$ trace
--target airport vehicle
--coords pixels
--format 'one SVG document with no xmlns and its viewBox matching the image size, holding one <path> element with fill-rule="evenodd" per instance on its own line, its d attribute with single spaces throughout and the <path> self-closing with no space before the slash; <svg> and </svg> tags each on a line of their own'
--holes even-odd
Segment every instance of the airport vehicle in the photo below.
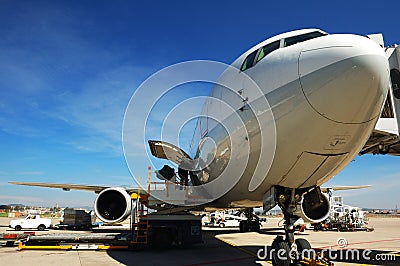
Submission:
<svg viewBox="0 0 400 266">
<path fill-rule="evenodd" d="M 194 134 L 191 155 L 171 143 L 149 140 L 150 151 L 155 157 L 168 160 L 177 165 L 178 171 L 190 180 L 190 189 L 209 184 L 225 175 L 231 178 L 232 186 L 223 195 L 201 205 L 179 204 L 154 204 L 154 208 L 167 212 L 213 208 L 252 208 L 262 206 L 266 212 L 277 204 L 284 213 L 286 238 L 276 238 L 272 245 L 276 249 L 283 249 L 288 254 L 291 246 L 295 243 L 300 251 L 311 246 L 305 239 L 294 239 L 294 222 L 300 217 L 307 222 L 321 222 L 329 216 L 330 203 L 320 186 L 339 172 L 357 156 L 369 153 L 378 154 L 400 155 L 399 125 L 398 121 L 400 109 L 400 47 L 394 46 L 384 49 L 383 37 L 379 35 L 361 36 L 349 34 L 329 34 L 318 29 L 304 29 L 281 34 L 270 38 L 251 48 L 232 63 L 233 72 L 224 72 L 219 80 L 229 83 L 234 90 L 215 85 L 205 103 Z M 95 191 L 99 193 L 95 205 L 96 216 L 105 221 L 119 221 L 129 216 L 131 205 L 130 195 L 138 189 L 116 187 L 18 182 L 12 184 Z M 249 216 L 247 221 L 242 222 L 241 231 L 257 230 L 258 223 Z M 216 97 L 233 109 L 232 115 L 227 113 L 212 102 Z M 290 259 L 274 256 L 273 265 L 290 265 Z M 233 134 L 228 134 L 223 125 L 230 124 L 234 129 Z M 215 115 L 223 118 L 221 123 L 212 122 Z M 262 93 L 255 93 L 252 89 L 255 83 Z M 219 186 L 211 186 L 206 192 L 212 192 Z M 263 160 L 273 153 L 270 163 Z M 171 180 L 172 175 L 163 177 Z M 131 123 L 130 128 L 136 129 Z M 272 141 L 269 137 L 276 136 Z"/>
<path fill-rule="evenodd" d="M 65 208 L 62 212 L 60 219 L 60 224 L 55 225 L 54 227 L 58 229 L 91 229 L 93 226 L 95 222 L 95 217 L 94 213 L 85 211 L 81 209 Z"/>
<path fill-rule="evenodd" d="M 219 227 L 223 228 L 226 227 L 239 227 L 240 225 L 240 221 L 248 220 L 247 219 L 247 218 L 239 216 L 228 214 L 223 214 L 225 213 L 220 214 L 212 213 L 206 217 L 209 219 L 205 219 L 204 224 L 204 225 L 208 226 Z"/>
<path fill-rule="evenodd" d="M 202 220 L 202 224 L 205 226 L 214 226 L 216 223 L 216 221 L 221 219 L 221 214 L 220 214 L 216 212 L 212 212 L 205 215 L 203 215 Z"/>
<path fill-rule="evenodd" d="M 348 205 L 343 203 L 343 197 L 339 196 L 334 196 L 336 197 L 331 197 L 331 210 L 328 218 L 321 222 L 313 224 L 315 231 L 322 230 L 336 230 L 341 231 L 358 230 L 373 231 L 373 228 L 365 226 L 368 224 L 364 216 L 364 212 L 361 208 Z"/>
<path fill-rule="evenodd" d="M 20 231 L 22 229 L 38 229 L 36 230 L 42 231 L 46 229 L 51 227 L 51 219 L 45 218 L 41 218 L 40 215 L 29 215 L 23 219 L 11 220 L 9 226 L 9 227 L 15 229 L 16 231 Z"/>
<path fill-rule="evenodd" d="M 347 217 L 355 223 L 358 224 L 363 224 L 364 215 L 365 213 L 361 208 L 344 204 L 342 196 L 336 196 L 331 198 L 331 210 L 330 218 L 335 219 L 341 219 Z"/>
<path fill-rule="evenodd" d="M 237 216 L 229 215 L 224 215 L 220 221 L 218 223 L 217 221 L 217 226 L 222 227 L 239 227 L 240 225 L 240 221 L 247 220 L 247 218 Z"/>
</svg>

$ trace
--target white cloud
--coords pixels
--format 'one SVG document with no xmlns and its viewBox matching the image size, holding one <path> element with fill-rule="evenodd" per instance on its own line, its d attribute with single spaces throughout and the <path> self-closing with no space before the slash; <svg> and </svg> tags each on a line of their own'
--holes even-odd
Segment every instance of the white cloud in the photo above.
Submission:
<svg viewBox="0 0 400 266">
<path fill-rule="evenodd" d="M 26 196 L 10 195 L 0 195 L 0 199 L 5 202 L 11 203 L 14 202 L 29 202 L 34 203 L 43 202 L 43 198 Z"/>
</svg>

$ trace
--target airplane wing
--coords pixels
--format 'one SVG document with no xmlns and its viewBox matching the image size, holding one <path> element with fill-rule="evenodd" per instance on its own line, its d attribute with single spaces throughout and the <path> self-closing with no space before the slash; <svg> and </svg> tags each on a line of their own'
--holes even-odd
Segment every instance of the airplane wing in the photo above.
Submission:
<svg viewBox="0 0 400 266">
<path fill-rule="evenodd" d="M 94 193 L 99 194 L 102 190 L 112 187 L 110 186 L 99 186 L 91 185 L 69 184 L 48 183 L 34 182 L 7 182 L 10 184 L 29 186 L 33 186 L 51 188 L 59 188 L 65 191 L 76 190 L 80 190 L 96 192 Z M 325 193 L 329 191 L 329 190 L 333 191 L 348 190 L 356 189 L 369 188 L 371 185 L 361 185 L 359 186 L 339 186 L 325 187 L 321 187 L 321 191 Z M 135 188 L 126 188 L 127 193 L 137 193 L 139 189 Z M 147 191 L 141 189 L 140 194 L 147 194 Z"/>
<path fill-rule="evenodd" d="M 369 185 L 361 185 L 359 186 L 339 186 L 325 187 L 321 187 L 321 191 L 324 193 L 326 193 L 330 191 L 350 190 L 355 189 L 360 189 L 372 187 Z"/>
<path fill-rule="evenodd" d="M 31 182 L 7 182 L 10 184 L 29 186 L 43 187 L 50 188 L 59 188 L 65 191 L 76 190 L 91 191 L 96 193 L 97 194 L 101 192 L 103 190 L 112 187 L 110 186 L 101 186 L 91 185 L 69 184 L 61 184 L 51 183 Z M 137 193 L 139 189 L 135 188 L 125 188 L 128 193 Z M 142 190 L 141 189 L 140 193 L 146 195 L 148 191 Z"/>
<path fill-rule="evenodd" d="M 105 189 L 113 187 L 111 186 L 101 186 L 91 185 L 69 184 L 48 183 L 34 182 L 9 182 L 7 183 L 17 185 L 32 186 L 50 188 L 59 188 L 65 191 L 76 190 L 90 191 L 94 192 L 98 194 Z M 150 195 L 149 200 L 151 203 L 151 208 L 156 210 L 165 212 L 165 213 L 169 214 L 189 209 L 193 209 L 193 207 L 178 207 L 170 204 L 166 204 L 158 199 Z M 139 194 L 142 196 L 148 196 L 148 191 L 144 189 L 139 190 L 138 188 L 131 188 L 123 187 L 131 196 L 133 192 Z"/>
<path fill-rule="evenodd" d="M 361 155 L 368 154 L 385 154 L 397 156 L 400 156 L 400 140 L 398 135 L 390 132 L 386 132 L 382 130 L 374 130 L 371 135 L 369 139 L 359 154 Z"/>
</svg>

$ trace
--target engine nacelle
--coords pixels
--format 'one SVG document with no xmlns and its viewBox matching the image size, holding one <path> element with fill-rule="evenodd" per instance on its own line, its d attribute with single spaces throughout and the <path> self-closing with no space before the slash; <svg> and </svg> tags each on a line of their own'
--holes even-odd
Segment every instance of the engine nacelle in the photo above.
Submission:
<svg viewBox="0 0 400 266">
<path fill-rule="evenodd" d="M 300 203 L 297 207 L 295 214 L 300 217 L 306 222 L 312 223 L 316 223 L 324 221 L 329 215 L 331 206 L 328 197 L 322 193 L 318 196 L 314 193 L 311 192 L 304 195 Z"/>
<path fill-rule="evenodd" d="M 120 222 L 126 219 L 130 215 L 132 207 L 132 201 L 130 196 L 124 188 L 117 187 L 115 188 L 107 188 L 100 192 L 95 201 L 95 207 L 94 205 L 95 212 L 98 218 L 105 222 L 110 223 Z"/>
</svg>

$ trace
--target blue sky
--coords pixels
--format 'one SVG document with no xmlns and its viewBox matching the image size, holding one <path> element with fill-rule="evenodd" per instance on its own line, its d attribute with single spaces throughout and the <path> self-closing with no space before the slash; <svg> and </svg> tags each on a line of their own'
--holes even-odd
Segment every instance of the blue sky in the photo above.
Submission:
<svg viewBox="0 0 400 266">
<path fill-rule="evenodd" d="M 255 44 L 275 34 L 300 28 L 317 27 L 331 33 L 352 33 L 363 34 L 383 32 L 386 44 L 400 43 L 400 37 L 396 20 L 400 3 L 393 2 L 386 6 L 376 1 L 295 1 L 291 2 L 243 1 L 236 3 L 228 1 L 18 1 L 4 1 L 0 2 L 0 146 L 0 203 L 18 203 L 38 205 L 91 206 L 96 195 L 85 192 L 64 192 L 57 190 L 8 185 L 7 181 L 30 181 L 89 184 L 134 185 L 123 155 L 121 138 L 122 124 L 125 109 L 133 92 L 148 76 L 169 65 L 187 60 L 206 59 L 230 63 L 242 53 Z M 372 184 L 373 188 L 368 190 L 342 193 L 348 203 L 366 207 L 394 208 L 397 204 L 400 208 L 400 195 L 397 191 L 400 186 L 399 158 L 384 156 L 365 156 L 357 158 L 341 173 L 328 183 L 332 185 Z M 147 166 L 143 164 L 143 176 Z"/>
</svg>

